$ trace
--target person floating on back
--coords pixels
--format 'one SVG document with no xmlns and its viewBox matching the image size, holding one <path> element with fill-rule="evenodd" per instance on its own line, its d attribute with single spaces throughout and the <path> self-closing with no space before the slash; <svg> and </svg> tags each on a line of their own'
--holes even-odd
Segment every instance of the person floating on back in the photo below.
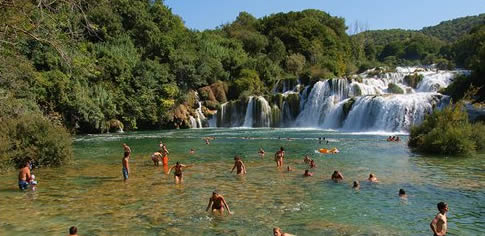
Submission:
<svg viewBox="0 0 485 236">
<path fill-rule="evenodd" d="M 224 210 L 225 207 L 230 215 L 231 214 L 232 214 L 227 203 L 222 195 L 217 193 L 217 191 L 213 191 L 211 198 L 209 199 L 209 203 L 206 209 L 207 212 L 212 205 L 212 213 L 218 212 L 222 217 Z"/>
<path fill-rule="evenodd" d="M 231 171 L 231 174 L 236 167 L 237 169 L 237 173 L 238 175 L 242 175 L 246 174 L 246 168 L 240 157 L 241 156 L 236 155 L 234 158 L 235 162 L 234 161 L 234 165 Z"/>
<path fill-rule="evenodd" d="M 334 182 L 339 182 L 343 180 L 344 178 L 341 172 L 340 172 L 336 170 L 335 170 L 332 175 L 331 178 Z"/>
<path fill-rule="evenodd" d="M 129 164 L 130 152 L 125 152 L 122 161 L 122 172 L 124 180 L 125 181 L 127 180 L 130 172 Z"/>
<path fill-rule="evenodd" d="M 18 178 L 18 185 L 20 190 L 26 190 L 28 187 L 32 177 L 31 176 L 30 167 L 30 163 L 29 161 L 25 161 L 22 167 L 20 168 Z"/>
<path fill-rule="evenodd" d="M 448 211 L 448 206 L 447 204 L 443 202 L 439 202 L 437 205 L 439 212 L 435 217 L 430 224 L 430 227 L 435 236 L 442 236 L 446 235 L 447 229 L 447 219 L 446 214 Z"/>
<path fill-rule="evenodd" d="M 69 236 L 78 236 L 77 231 L 77 227 L 73 226 L 71 228 L 70 226 L 69 232 Z"/>
</svg>

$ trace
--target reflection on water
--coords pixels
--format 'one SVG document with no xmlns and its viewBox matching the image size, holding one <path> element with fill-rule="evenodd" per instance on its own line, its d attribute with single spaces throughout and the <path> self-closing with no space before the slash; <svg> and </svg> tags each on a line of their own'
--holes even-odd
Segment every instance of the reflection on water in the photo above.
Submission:
<svg viewBox="0 0 485 236">
<path fill-rule="evenodd" d="M 71 225 L 76 225 L 84 235 L 270 235 L 272 227 L 279 226 L 285 231 L 303 235 L 425 235 L 430 233 L 428 224 L 436 213 L 436 202 L 446 201 L 450 204 L 449 221 L 450 235 L 476 235 L 485 233 L 484 210 L 484 156 L 457 159 L 427 158 L 410 155 L 405 143 L 387 143 L 384 136 L 345 134 L 315 130 L 261 129 L 205 129 L 163 132 L 144 132 L 80 137 L 75 140 L 76 159 L 72 165 L 61 168 L 34 170 L 39 184 L 36 192 L 17 192 L 15 172 L 2 174 L 0 192 L 0 232 L 4 235 L 63 235 Z M 184 184 L 174 185 L 173 174 L 167 175 L 163 167 L 153 167 L 150 158 L 151 153 L 157 150 L 160 139 L 169 146 L 171 166 L 177 161 L 193 166 L 184 171 Z M 234 215 L 222 217 L 213 216 L 205 211 L 211 193 L 215 188 L 224 195 Z M 130 179 L 124 184 L 121 174 L 122 141 L 128 143 L 133 151 Z M 286 149 L 285 167 L 289 165 L 296 170 L 290 172 L 274 167 L 273 154 L 281 145 Z M 230 174 L 235 154 L 241 155 L 248 171 L 246 177 Z M 310 154 L 317 164 L 313 177 L 303 178 L 302 174 L 307 167 L 301 157 Z M 316 154 L 314 150 L 336 146 L 342 152 L 336 155 Z M 339 184 L 328 180 L 335 169 L 343 172 L 345 179 Z M 376 174 L 381 183 L 372 184 L 365 181 L 371 172 Z M 396 194 L 401 187 L 409 194 L 409 199 L 403 202 Z M 352 180 L 361 180 L 360 191 L 351 190 Z M 328 144 L 318 144 L 318 136 L 333 140 Z M 216 136 L 209 146 L 201 139 L 206 136 Z M 267 153 L 263 159 L 258 154 L 259 147 L 263 147 Z M 190 148 L 195 148 L 195 154 L 189 154 Z"/>
</svg>

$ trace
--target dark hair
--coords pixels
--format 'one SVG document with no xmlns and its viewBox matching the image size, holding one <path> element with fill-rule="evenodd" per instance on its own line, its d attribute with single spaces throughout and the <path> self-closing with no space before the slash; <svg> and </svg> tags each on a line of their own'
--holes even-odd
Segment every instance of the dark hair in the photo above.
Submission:
<svg viewBox="0 0 485 236">
<path fill-rule="evenodd" d="M 282 151 L 284 151 L 284 147 L 281 146 L 280 149 Z"/>
<path fill-rule="evenodd" d="M 404 190 L 402 189 L 400 189 L 399 192 L 400 195 L 402 195 L 406 194 Z"/>
<path fill-rule="evenodd" d="M 124 157 L 128 157 L 130 153 L 128 152 L 124 152 Z"/>
<path fill-rule="evenodd" d="M 437 205 L 438 210 L 444 209 L 447 205 L 445 202 L 439 202 Z"/>
<path fill-rule="evenodd" d="M 72 234 L 77 234 L 77 227 L 73 226 L 71 228 L 70 226 L 69 232 L 72 236 Z"/>
<path fill-rule="evenodd" d="M 176 165 L 180 165 L 180 163 L 178 162 L 176 162 Z"/>
</svg>

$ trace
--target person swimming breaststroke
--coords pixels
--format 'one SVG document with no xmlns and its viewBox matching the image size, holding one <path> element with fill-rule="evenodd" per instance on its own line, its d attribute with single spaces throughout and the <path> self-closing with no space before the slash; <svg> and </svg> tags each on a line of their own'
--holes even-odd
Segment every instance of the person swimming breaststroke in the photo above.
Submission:
<svg viewBox="0 0 485 236">
<path fill-rule="evenodd" d="M 228 205 L 223 196 L 220 194 L 215 190 L 214 190 L 211 197 L 210 197 L 208 205 L 206 209 L 206 211 L 208 211 L 210 207 L 213 210 L 210 212 L 214 213 L 218 212 L 222 217 L 224 211 L 224 207 L 225 208 L 229 214 L 233 214 L 230 210 Z"/>
</svg>

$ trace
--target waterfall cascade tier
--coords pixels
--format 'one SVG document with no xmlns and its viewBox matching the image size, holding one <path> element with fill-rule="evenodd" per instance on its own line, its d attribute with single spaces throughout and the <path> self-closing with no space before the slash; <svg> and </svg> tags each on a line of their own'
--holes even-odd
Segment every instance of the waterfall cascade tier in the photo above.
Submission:
<svg viewBox="0 0 485 236">
<path fill-rule="evenodd" d="M 336 129 L 348 131 L 370 131 L 403 132 L 408 131 L 411 125 L 419 123 L 423 120 L 425 115 L 431 113 L 433 109 L 444 106 L 442 105 L 450 100 L 438 92 L 441 88 L 446 88 L 458 73 L 467 73 L 463 71 L 441 71 L 412 67 L 397 67 L 395 71 L 385 72 L 373 69 L 349 78 L 337 78 L 320 81 L 310 86 L 306 86 L 294 81 L 282 81 L 276 84 L 271 97 L 253 96 L 246 99 L 234 101 L 222 104 L 211 124 L 220 127 L 312 127 L 328 129 Z"/>
</svg>

